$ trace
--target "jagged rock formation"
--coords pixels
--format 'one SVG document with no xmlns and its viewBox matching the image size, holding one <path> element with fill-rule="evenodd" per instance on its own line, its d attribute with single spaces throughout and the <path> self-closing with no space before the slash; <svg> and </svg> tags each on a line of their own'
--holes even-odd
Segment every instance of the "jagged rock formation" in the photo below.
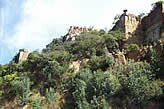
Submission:
<svg viewBox="0 0 164 109">
<path fill-rule="evenodd" d="M 13 60 L 15 63 L 19 63 L 27 59 L 29 53 L 28 50 L 24 49 L 20 49 L 18 53 L 14 58 Z"/>
<path fill-rule="evenodd" d="M 137 16 L 133 14 L 128 13 L 128 11 L 126 10 L 124 10 L 122 15 L 119 17 L 118 21 L 117 21 L 112 29 L 112 30 L 116 30 L 118 29 L 124 32 L 125 34 L 125 38 L 124 42 L 127 43 L 134 43 L 139 44 L 148 43 L 146 44 L 151 43 L 157 41 L 163 37 L 164 35 L 164 7 L 163 3 L 157 3 L 159 2 L 155 3 L 154 7 L 150 13 L 146 16 L 141 19 L 141 16 Z M 91 31 L 93 28 L 80 27 L 76 26 L 70 26 L 70 27 L 67 34 L 63 36 L 63 41 L 72 41 L 76 39 L 76 35 L 77 37 L 80 33 L 85 32 Z"/>
<path fill-rule="evenodd" d="M 125 33 L 125 35 L 126 39 L 127 39 L 133 36 L 134 35 L 139 24 L 139 22 L 140 22 L 138 17 L 132 14 L 129 14 L 127 11 L 127 10 L 122 11 L 124 12 L 120 17 L 118 21 L 116 23 L 112 30 L 114 30 L 119 29 Z"/>
<path fill-rule="evenodd" d="M 93 28 L 93 27 L 88 28 L 84 27 L 74 26 L 70 26 L 70 27 L 67 34 L 63 36 L 63 41 L 73 41 L 76 39 L 76 35 L 77 37 L 80 33 L 87 32 L 91 31 Z"/>
<path fill-rule="evenodd" d="M 145 34 L 146 38 L 145 36 L 145 42 L 148 43 L 156 41 L 161 38 L 164 31 L 164 4 L 156 3 L 156 4 L 153 9 L 148 15 L 149 16 L 144 17 L 141 23 L 142 25 L 142 29 Z"/>
<path fill-rule="evenodd" d="M 157 2 L 154 6 L 153 10 L 146 16 L 144 18 L 140 19 L 140 17 L 132 14 L 130 14 L 126 11 L 128 10 L 124 10 L 124 12 L 120 17 L 119 19 L 114 26 L 112 30 L 120 29 L 121 30 L 125 33 L 126 39 L 126 43 L 135 43 L 139 44 L 148 43 L 154 42 L 160 39 L 161 39 L 164 34 L 164 4 L 160 3 Z"/>
</svg>

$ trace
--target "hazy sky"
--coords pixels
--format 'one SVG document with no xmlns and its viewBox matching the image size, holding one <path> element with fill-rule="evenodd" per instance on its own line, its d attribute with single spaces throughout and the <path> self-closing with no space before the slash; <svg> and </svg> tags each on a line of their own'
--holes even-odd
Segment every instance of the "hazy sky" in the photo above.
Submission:
<svg viewBox="0 0 164 109">
<path fill-rule="evenodd" d="M 65 34 L 70 25 L 87 26 L 93 26 L 98 29 L 102 28 L 102 29 L 106 28 L 110 29 L 112 26 L 113 19 L 116 14 L 122 14 L 122 9 L 128 9 L 128 13 L 132 13 L 137 15 L 141 13 L 147 13 L 152 9 L 151 4 L 159 0 L 0 0 L 0 64 L 8 63 L 20 48 L 26 48 L 30 50 L 30 51 L 44 48 L 46 44 L 48 44 L 54 38 L 59 37 Z"/>
</svg>

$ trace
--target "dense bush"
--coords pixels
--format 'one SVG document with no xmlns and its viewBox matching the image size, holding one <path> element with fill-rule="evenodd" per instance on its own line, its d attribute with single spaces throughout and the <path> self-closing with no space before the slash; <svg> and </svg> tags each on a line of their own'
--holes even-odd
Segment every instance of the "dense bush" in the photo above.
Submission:
<svg viewBox="0 0 164 109">
<path fill-rule="evenodd" d="M 69 42 L 63 42 L 62 39 L 55 39 L 49 44 L 46 47 L 42 52 L 35 51 L 30 53 L 27 60 L 19 64 L 15 64 L 12 62 L 6 65 L 0 65 L 0 92 L 1 98 L 6 99 L 16 98 L 18 103 L 22 105 L 31 104 L 34 109 L 41 109 L 45 104 L 49 104 L 54 102 L 58 102 L 59 107 L 65 108 L 88 109 L 108 109 L 109 107 L 114 108 L 123 109 L 130 108 L 127 106 L 134 104 L 138 108 L 144 107 L 144 105 L 148 103 L 153 102 L 153 100 L 159 100 L 158 98 L 163 94 L 161 84 L 162 82 L 155 77 L 159 67 L 157 63 L 160 61 L 157 57 L 156 52 L 151 50 L 147 55 L 149 58 L 149 60 L 137 62 L 132 61 L 128 61 L 129 64 L 116 66 L 114 60 L 112 53 L 120 51 L 122 46 L 122 42 L 124 39 L 124 34 L 119 31 L 111 31 L 107 32 L 103 30 L 98 31 L 94 30 L 89 32 L 80 34 L 75 41 Z M 83 59 L 89 60 L 85 64 L 80 66 L 79 72 L 75 73 L 70 68 L 70 63 L 77 60 L 83 63 Z M 138 49 L 138 46 L 134 44 L 131 44 L 127 47 L 127 51 L 130 51 Z M 58 101 L 54 100 L 58 98 Z"/>
<path fill-rule="evenodd" d="M 77 39 L 71 46 L 71 51 L 70 49 L 71 53 L 73 53 L 76 57 L 81 58 L 79 57 L 89 58 L 93 55 L 96 54 L 96 51 L 101 51 L 100 48 L 101 50 L 103 46 L 103 48 L 105 47 L 101 36 L 98 35 L 98 33 L 95 33 L 95 34 L 91 32 L 89 33 L 84 33 L 80 35 Z"/>
<path fill-rule="evenodd" d="M 131 103 L 137 104 L 139 105 L 148 103 L 151 99 L 158 98 L 158 96 L 162 94 L 162 88 L 161 88 L 159 83 L 158 80 L 155 80 L 155 74 L 152 69 L 150 64 L 149 64 L 145 62 L 136 62 L 130 61 L 128 65 L 123 68 L 122 67 L 124 66 L 118 66 L 122 68 L 117 68 L 117 72 L 113 73 L 117 75 L 120 81 L 120 83 L 123 87 L 123 89 L 121 93 L 124 93 L 124 96 L 128 96 L 125 98 L 131 99 L 132 102 Z"/>
<path fill-rule="evenodd" d="M 16 77 L 11 84 L 12 86 L 13 91 L 17 93 L 16 94 L 18 104 L 24 105 L 24 104 L 28 103 L 30 94 L 30 89 L 31 83 L 29 78 L 25 76 L 19 76 L 21 77 Z"/>
<path fill-rule="evenodd" d="M 105 41 L 105 44 L 107 48 L 109 51 L 110 52 L 115 52 L 120 51 L 122 44 L 122 42 L 124 38 L 124 34 L 120 31 L 113 31 L 115 32 L 111 31 L 108 33 L 107 33 L 103 36 Z"/>
<path fill-rule="evenodd" d="M 110 104 L 107 102 L 108 98 L 109 97 L 117 93 L 117 92 L 120 88 L 120 84 L 118 78 L 113 75 L 109 72 L 105 72 L 99 71 L 92 73 L 90 70 L 86 69 L 82 69 L 84 70 L 80 71 L 78 75 L 73 79 L 72 84 L 72 91 L 73 97 L 75 101 L 76 106 L 80 109 L 81 108 L 100 108 L 101 106 L 104 107 Z"/>
<path fill-rule="evenodd" d="M 114 59 L 112 55 L 110 54 L 106 54 L 102 56 L 92 56 L 88 63 L 89 67 L 91 70 L 95 70 L 95 71 L 99 69 L 101 69 L 105 71 L 106 69 L 114 64 Z"/>
</svg>

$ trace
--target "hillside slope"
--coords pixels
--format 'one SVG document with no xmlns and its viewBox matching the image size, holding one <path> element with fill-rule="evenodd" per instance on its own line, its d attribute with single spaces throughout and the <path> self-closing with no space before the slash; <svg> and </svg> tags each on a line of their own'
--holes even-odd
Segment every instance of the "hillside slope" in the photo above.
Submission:
<svg viewBox="0 0 164 109">
<path fill-rule="evenodd" d="M 106 32 L 103 30 L 97 31 L 96 29 L 89 32 L 84 32 L 77 36 L 76 40 L 63 42 L 62 38 L 55 39 L 49 44 L 46 47 L 42 52 L 35 51 L 29 54 L 28 59 L 18 64 L 11 62 L 6 65 L 0 66 L 0 100 L 1 98 L 0 108 L 5 109 L 18 108 L 18 107 L 22 108 L 45 109 L 56 109 L 60 108 L 67 109 L 106 109 L 110 108 L 115 109 L 138 109 L 142 108 L 151 109 L 157 109 L 162 108 L 163 100 L 163 90 L 164 82 L 160 80 L 160 76 L 163 71 L 162 54 L 160 59 L 155 49 L 151 48 L 144 53 L 135 60 L 125 60 L 128 62 L 116 61 L 116 55 L 118 52 L 122 52 L 122 41 L 124 38 L 124 34 L 119 31 L 114 31 Z M 141 49 L 138 45 L 132 44 L 125 47 L 125 55 L 137 49 Z M 77 68 L 73 67 L 73 63 L 78 63 Z"/>
</svg>

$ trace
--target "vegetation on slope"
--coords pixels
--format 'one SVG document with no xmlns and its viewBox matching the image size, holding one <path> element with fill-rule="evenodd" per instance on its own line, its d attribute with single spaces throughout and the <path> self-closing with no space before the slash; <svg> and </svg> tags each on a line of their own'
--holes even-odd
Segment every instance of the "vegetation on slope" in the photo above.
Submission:
<svg viewBox="0 0 164 109">
<path fill-rule="evenodd" d="M 163 82 L 157 77 L 158 69 L 162 68 L 163 65 L 156 65 L 160 62 L 154 52 L 150 52 L 150 54 L 141 59 L 143 61 L 136 61 L 129 60 L 127 65 L 117 65 L 114 60 L 112 53 L 120 51 L 122 45 L 122 41 L 125 35 L 118 31 L 114 31 L 106 32 L 103 30 L 99 31 L 95 30 L 85 33 L 80 34 L 75 41 L 71 41 L 63 42 L 62 38 L 54 39 L 51 43 L 47 45 L 45 49 L 40 53 L 36 51 L 30 53 L 27 60 L 19 64 L 16 64 L 12 62 L 6 65 L 0 66 L 0 97 L 1 101 L 7 100 L 12 101 L 16 101 L 18 105 L 29 105 L 35 109 L 41 109 L 50 108 L 49 106 L 53 105 L 53 108 L 57 108 L 72 109 L 76 108 L 79 109 L 107 109 L 110 107 L 120 109 L 132 108 L 134 106 L 140 109 L 150 103 L 158 101 L 163 95 Z M 85 64 L 80 66 L 80 71 L 74 74 L 74 70 L 69 67 L 72 62 L 84 59 L 90 59 Z M 3 106 L 4 101 L 0 105 Z"/>
</svg>

